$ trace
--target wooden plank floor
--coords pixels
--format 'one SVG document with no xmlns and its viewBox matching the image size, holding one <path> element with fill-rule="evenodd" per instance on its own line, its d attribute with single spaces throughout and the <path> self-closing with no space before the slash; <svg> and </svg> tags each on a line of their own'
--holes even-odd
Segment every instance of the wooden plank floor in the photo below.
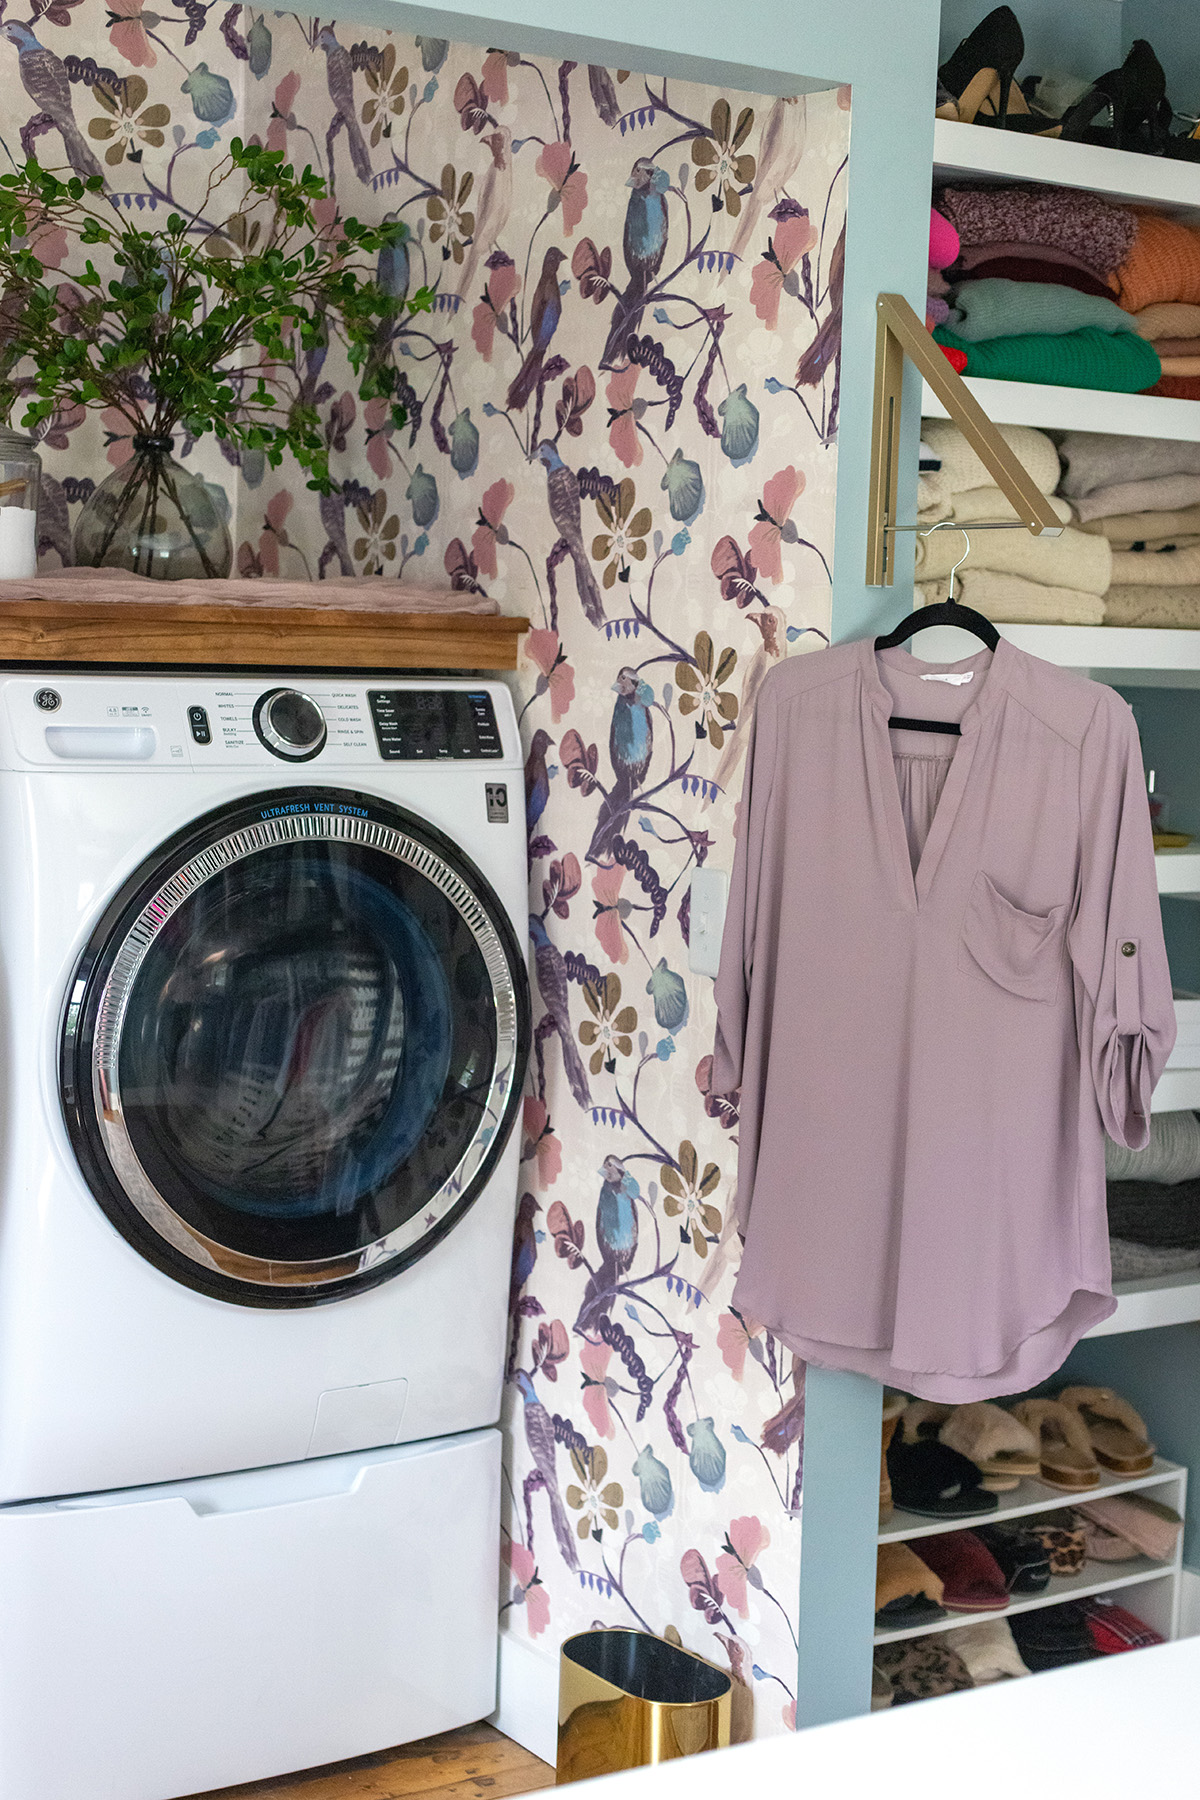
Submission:
<svg viewBox="0 0 1200 1800">
<path fill-rule="evenodd" d="M 477 1724 L 395 1749 L 314 1770 L 192 1796 L 192 1800 L 410 1800 L 422 1796 L 436 1796 L 438 1800 L 503 1800 L 554 1785 L 555 1770 L 487 1724 Z"/>
</svg>

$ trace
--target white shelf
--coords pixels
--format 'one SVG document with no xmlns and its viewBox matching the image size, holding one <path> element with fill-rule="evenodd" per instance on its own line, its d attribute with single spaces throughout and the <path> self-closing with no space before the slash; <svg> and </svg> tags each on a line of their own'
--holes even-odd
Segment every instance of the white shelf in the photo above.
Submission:
<svg viewBox="0 0 1200 1800">
<path fill-rule="evenodd" d="M 1060 666 L 1083 672 L 1111 685 L 1200 686 L 1200 630 L 1037 624 L 999 624 L 998 631 L 1018 648 Z"/>
<path fill-rule="evenodd" d="M 1160 1078 L 1152 1097 L 1151 1112 L 1162 1112 L 1186 1110 L 1200 1110 L 1200 1069 L 1168 1068 Z M 1125 1329 L 1125 1327 L 1108 1325 L 1099 1329 Z"/>
<path fill-rule="evenodd" d="M 1001 1503 L 995 1511 L 957 1519 L 927 1517 L 896 1508 L 879 1533 L 878 1542 L 883 1544 L 939 1535 L 958 1530 L 970 1530 L 1016 1518 L 1120 1494 L 1151 1489 L 1177 1480 L 1182 1472 L 1181 1466 L 1157 1457 L 1152 1471 L 1141 1475 L 1103 1479 L 1098 1486 L 1083 1492 L 1066 1492 L 1034 1478 L 1024 1480 L 1010 1496 L 1001 1496 Z"/>
<path fill-rule="evenodd" d="M 1092 145 L 1073 143 L 937 119 L 934 132 L 935 184 L 965 176 L 976 182 L 981 179 L 1036 181 L 1093 191 L 1118 201 L 1154 204 L 1177 213 L 1200 213 L 1200 166 Z"/>
<path fill-rule="evenodd" d="M 1072 430 L 1195 441 L 1200 435 L 1200 402 L 1156 395 L 1123 393 L 968 376 L 966 385 L 993 423 L 1027 425 L 1046 430 Z M 939 418 L 949 417 L 944 407 L 928 387 L 923 384 L 922 415 Z"/>
<path fill-rule="evenodd" d="M 1159 1563 L 1140 1557 L 1137 1562 L 1118 1565 L 1089 1564 L 1075 1576 L 1052 1577 L 1047 1589 L 1039 1595 L 1023 1595 L 1012 1598 L 1006 1608 L 971 1612 L 949 1612 L 942 1618 L 887 1630 L 876 1629 L 873 1640 L 876 1645 L 980 1623 L 1065 1602 L 1173 1576 L 1178 1571 L 1176 1562 Z M 1119 1567 L 1121 1575 L 1098 1575 L 1097 1569 Z"/>
<path fill-rule="evenodd" d="M 1117 1311 L 1085 1334 L 1089 1338 L 1200 1321 L 1200 1271 L 1193 1270 L 1154 1278 L 1114 1283 L 1113 1291 L 1118 1302 Z M 1153 1110 L 1175 1110 L 1158 1106 L 1159 1095 L 1171 1076 L 1169 1072 L 1159 1084 Z M 1200 1070 L 1178 1073 L 1200 1078 Z"/>
<path fill-rule="evenodd" d="M 1155 861 L 1159 893 L 1196 898 L 1200 898 L 1200 849 L 1186 848 L 1160 850 L 1156 852 Z"/>
</svg>

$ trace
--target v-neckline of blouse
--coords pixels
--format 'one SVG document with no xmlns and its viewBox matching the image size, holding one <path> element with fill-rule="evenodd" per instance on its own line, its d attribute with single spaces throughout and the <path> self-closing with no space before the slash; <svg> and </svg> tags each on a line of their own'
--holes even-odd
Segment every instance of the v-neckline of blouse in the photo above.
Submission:
<svg viewBox="0 0 1200 1800">
<path fill-rule="evenodd" d="M 901 902 L 906 910 L 919 910 L 928 896 L 962 803 L 975 757 L 981 725 L 1000 699 L 1013 647 L 1002 637 L 986 667 L 986 677 L 959 721 L 960 734 L 922 851 L 914 872 L 894 762 L 889 722 L 895 703 L 880 675 L 873 638 L 864 638 L 860 652 L 865 691 L 874 714 L 874 755 L 871 762 L 876 803 L 886 822 Z M 924 673 L 953 672 L 964 663 L 925 663 L 914 657 Z"/>
</svg>

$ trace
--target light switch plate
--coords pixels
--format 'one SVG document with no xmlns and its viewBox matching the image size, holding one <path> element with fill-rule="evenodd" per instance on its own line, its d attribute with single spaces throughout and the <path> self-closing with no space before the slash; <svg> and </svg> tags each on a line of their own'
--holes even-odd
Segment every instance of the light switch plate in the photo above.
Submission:
<svg viewBox="0 0 1200 1800">
<path fill-rule="evenodd" d="M 721 944 L 728 898 L 729 877 L 726 871 L 705 865 L 695 869 L 691 877 L 690 898 L 689 970 L 715 978 L 719 968 Z"/>
</svg>

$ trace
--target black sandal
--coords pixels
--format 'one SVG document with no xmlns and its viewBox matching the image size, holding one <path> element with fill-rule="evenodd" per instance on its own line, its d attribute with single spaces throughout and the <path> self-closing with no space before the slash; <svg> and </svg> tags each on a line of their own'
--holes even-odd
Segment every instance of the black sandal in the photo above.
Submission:
<svg viewBox="0 0 1200 1800">
<path fill-rule="evenodd" d="M 1025 52 L 1022 28 L 1010 6 L 1002 4 L 987 15 L 960 44 L 938 71 L 939 84 L 953 97 L 959 121 L 1042 135 L 1057 135 L 1058 121 L 1032 111 L 1015 76 Z M 938 116 L 947 116 L 941 104 Z"/>
</svg>

